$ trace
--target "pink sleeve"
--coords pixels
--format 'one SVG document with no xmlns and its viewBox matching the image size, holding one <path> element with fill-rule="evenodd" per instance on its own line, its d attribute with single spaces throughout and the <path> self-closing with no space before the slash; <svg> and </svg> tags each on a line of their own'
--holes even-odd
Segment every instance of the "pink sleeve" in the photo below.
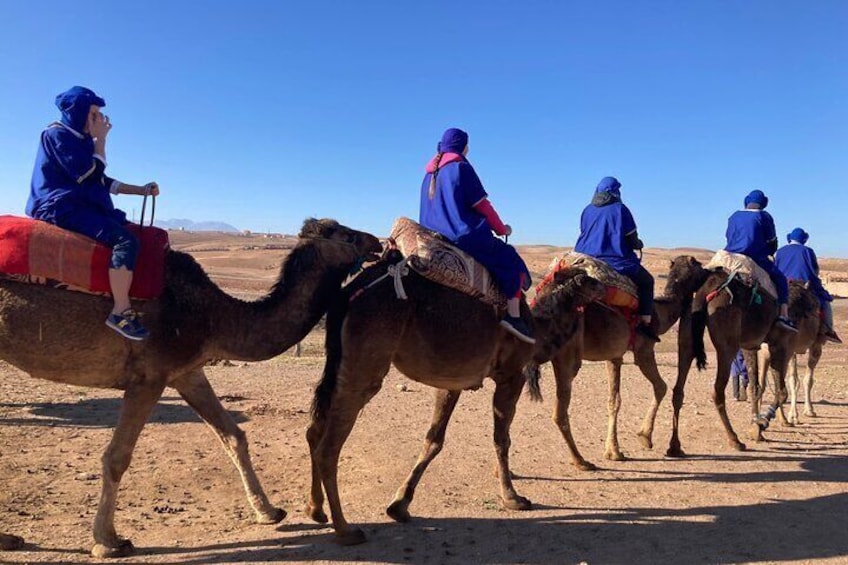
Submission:
<svg viewBox="0 0 848 565">
<path fill-rule="evenodd" d="M 506 235 L 506 227 L 495 210 L 490 202 L 487 198 L 483 198 L 472 207 L 484 216 L 490 228 L 499 236 Z"/>
</svg>

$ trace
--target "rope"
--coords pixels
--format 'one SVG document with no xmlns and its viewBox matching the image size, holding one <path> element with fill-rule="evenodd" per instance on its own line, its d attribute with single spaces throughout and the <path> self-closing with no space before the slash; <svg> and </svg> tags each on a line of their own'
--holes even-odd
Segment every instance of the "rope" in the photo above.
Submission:
<svg viewBox="0 0 848 565">
<path fill-rule="evenodd" d="M 402 283 L 402 277 L 408 275 L 409 271 L 408 262 L 409 258 L 407 257 L 399 262 L 388 266 L 387 272 L 382 275 L 367 285 L 353 293 L 350 297 L 349 302 L 353 302 L 357 298 L 371 288 L 390 277 L 392 277 L 395 291 L 397 298 L 401 300 L 407 300 L 408 298 Z"/>
</svg>

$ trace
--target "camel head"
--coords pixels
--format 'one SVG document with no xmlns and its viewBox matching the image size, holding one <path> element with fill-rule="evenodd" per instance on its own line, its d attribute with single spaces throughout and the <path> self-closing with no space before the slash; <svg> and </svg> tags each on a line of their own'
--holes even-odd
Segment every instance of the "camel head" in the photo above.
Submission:
<svg viewBox="0 0 848 565">
<path fill-rule="evenodd" d="M 686 255 L 682 255 L 673 259 L 671 262 L 664 295 L 670 297 L 688 298 L 703 285 L 709 274 L 702 264 L 693 257 Z"/>
<path fill-rule="evenodd" d="M 541 362 L 549 360 L 551 356 L 579 330 L 583 308 L 591 302 L 602 299 L 606 294 L 606 286 L 590 276 L 582 269 L 570 268 L 555 273 L 553 281 L 541 290 L 537 296 L 532 311 L 534 323 L 534 332 L 536 339 L 536 350 L 534 354 L 534 360 Z"/>
<path fill-rule="evenodd" d="M 314 244 L 327 267 L 335 267 L 346 270 L 357 269 L 363 262 L 376 260 L 382 250 L 382 246 L 376 237 L 368 233 L 355 230 L 341 224 L 331 219 L 318 219 L 310 218 L 305 221 L 299 235 L 301 241 L 298 245 Z"/>
</svg>

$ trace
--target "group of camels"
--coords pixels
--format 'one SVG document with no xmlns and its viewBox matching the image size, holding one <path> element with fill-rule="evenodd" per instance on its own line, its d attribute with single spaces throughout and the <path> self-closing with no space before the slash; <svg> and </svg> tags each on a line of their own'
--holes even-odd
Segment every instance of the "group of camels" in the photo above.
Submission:
<svg viewBox="0 0 848 565">
<path fill-rule="evenodd" d="M 95 557 L 118 557 L 132 554 L 133 544 L 115 531 L 114 518 L 119 484 L 147 418 L 166 387 L 173 387 L 213 430 L 240 473 L 249 502 L 259 523 L 278 523 L 287 514 L 269 502 L 252 467 L 245 436 L 220 403 L 202 369 L 212 359 L 259 361 L 276 356 L 303 338 L 326 315 L 326 368 L 316 389 L 307 440 L 311 457 L 312 486 L 307 512 L 313 520 L 326 523 L 325 494 L 338 543 L 355 544 L 366 540 L 362 531 L 344 520 L 337 481 L 338 456 L 362 408 L 378 391 L 392 364 L 407 377 L 435 388 L 435 408 L 422 453 L 386 511 L 393 520 L 407 521 L 416 486 L 444 443 L 448 422 L 463 390 L 479 388 L 487 377 L 496 382 L 493 401 L 494 439 L 501 498 L 504 508 L 529 510 L 533 503 L 516 493 L 509 465 L 510 427 L 521 391 L 527 381 L 532 397 L 540 400 L 539 365 L 550 360 L 556 380 L 555 418 L 575 465 L 584 470 L 595 468 L 580 455 L 571 431 L 568 412 L 572 385 L 583 360 L 606 360 L 609 380 L 609 423 L 605 457 L 621 461 L 617 435 L 622 360 L 631 343 L 636 364 L 653 386 L 654 396 L 638 435 L 643 445 L 652 448 L 655 417 L 667 388 L 658 371 L 652 342 L 637 335 L 632 343 L 631 325 L 620 312 L 598 304 L 607 288 L 578 268 L 561 271 L 539 292 L 532 307 L 522 302 L 522 316 L 534 328 L 536 346 L 520 342 L 500 327 L 496 310 L 475 298 L 433 282 L 412 271 L 402 279 L 406 297 L 399 297 L 394 285 L 381 282 L 403 258 L 394 250 L 384 252 L 378 238 L 325 219 L 305 221 L 297 244 L 282 265 L 279 279 L 266 297 L 250 303 L 231 297 L 215 286 L 192 256 L 171 250 L 166 257 L 166 290 L 159 299 L 138 304 L 153 337 L 144 343 L 125 341 L 102 324 L 110 306 L 106 298 L 16 282 L 0 281 L 0 357 L 31 376 L 74 385 L 124 390 L 120 417 L 102 459 L 102 490 L 93 528 Z M 655 301 L 654 330 L 663 334 L 679 321 L 677 380 L 673 392 L 673 431 L 667 455 L 682 457 L 678 428 L 686 380 L 693 359 L 704 367 L 704 332 L 707 328 L 717 352 L 714 402 L 733 448 L 744 449 L 727 417 L 724 392 L 732 359 L 741 347 L 754 368 L 759 345 L 767 343 L 776 394 L 773 410 L 779 409 L 786 395 L 784 375 L 792 353 L 810 350 L 811 369 L 822 351 L 816 300 L 804 287 L 792 286 L 793 314 L 802 330 L 795 335 L 772 326 L 778 308 L 766 295 L 760 303 L 750 301 L 750 289 L 721 271 L 708 271 L 693 257 L 681 256 L 672 261 L 664 294 Z M 756 440 L 768 423 L 759 412 L 764 382 L 751 378 L 751 410 L 758 419 L 751 436 Z M 14 549 L 24 544 L 20 537 L 0 533 L 0 549 Z M 373 262 L 347 284 L 342 284 L 362 262 Z M 713 293 L 724 284 L 729 292 Z"/>
</svg>

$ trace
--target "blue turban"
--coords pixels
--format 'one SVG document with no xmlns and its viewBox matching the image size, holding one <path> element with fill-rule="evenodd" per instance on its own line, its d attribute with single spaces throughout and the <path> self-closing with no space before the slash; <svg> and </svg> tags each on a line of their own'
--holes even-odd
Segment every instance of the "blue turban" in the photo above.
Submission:
<svg viewBox="0 0 848 565">
<path fill-rule="evenodd" d="M 454 153 L 461 154 L 464 150 L 468 143 L 468 134 L 464 131 L 457 128 L 450 128 L 445 131 L 439 144 L 438 145 L 438 151 L 441 153 Z"/>
<path fill-rule="evenodd" d="M 596 193 L 607 193 L 617 198 L 620 198 L 620 191 L 621 183 L 614 177 L 604 177 L 599 183 L 596 188 Z"/>
<path fill-rule="evenodd" d="M 55 102 L 57 106 L 62 113 L 61 122 L 80 133 L 84 131 L 86 124 L 87 118 L 91 105 L 102 107 L 106 105 L 105 100 L 99 97 L 91 90 L 87 88 L 79 86 L 75 86 L 56 96 Z"/>
<path fill-rule="evenodd" d="M 787 241 L 789 242 L 796 241 L 802 244 L 805 244 L 809 238 L 809 234 L 799 227 L 797 227 L 790 232 L 787 236 Z"/>
<path fill-rule="evenodd" d="M 760 190 L 753 190 L 745 197 L 744 202 L 745 207 L 747 208 L 749 204 L 758 204 L 761 210 L 767 207 L 769 201 L 765 194 Z"/>
</svg>

